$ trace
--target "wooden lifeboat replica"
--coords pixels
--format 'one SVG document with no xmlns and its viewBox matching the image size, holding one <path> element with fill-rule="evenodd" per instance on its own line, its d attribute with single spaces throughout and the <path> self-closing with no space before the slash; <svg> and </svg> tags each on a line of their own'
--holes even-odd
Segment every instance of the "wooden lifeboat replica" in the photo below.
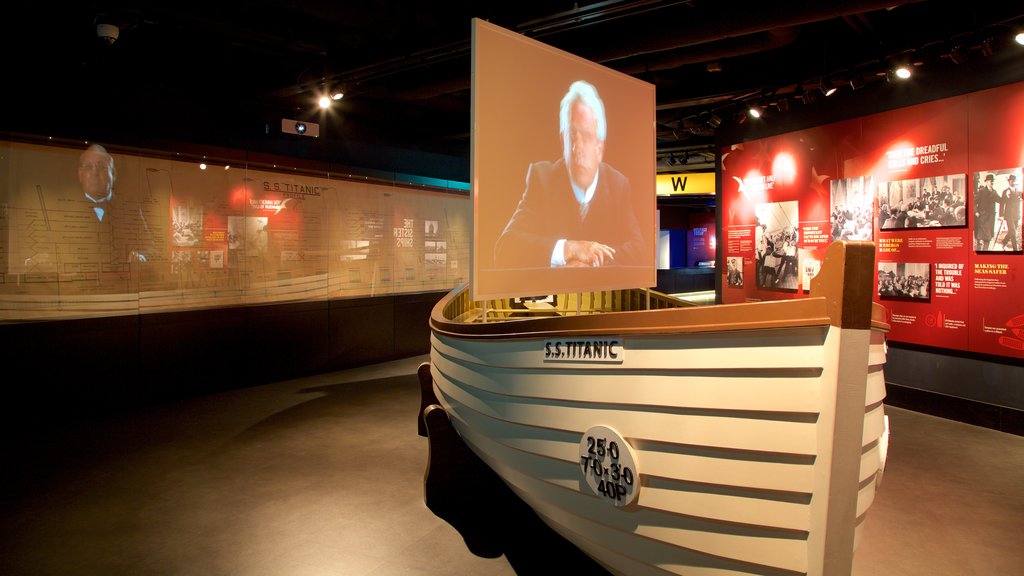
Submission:
<svg viewBox="0 0 1024 576">
<path fill-rule="evenodd" d="M 546 524 L 610 573 L 627 575 L 850 574 L 858 533 L 882 477 L 888 434 L 884 406 L 885 310 L 873 301 L 874 244 L 868 242 L 834 242 L 806 299 L 697 307 L 668 296 L 639 290 L 575 295 L 576 301 L 519 318 L 502 302 L 472 302 L 464 286 L 443 298 L 432 311 L 430 363 L 421 367 L 426 415 L 445 416 L 459 440 Z M 431 430 L 431 458 L 426 481 L 429 506 L 431 480 L 439 464 Z"/>
</svg>

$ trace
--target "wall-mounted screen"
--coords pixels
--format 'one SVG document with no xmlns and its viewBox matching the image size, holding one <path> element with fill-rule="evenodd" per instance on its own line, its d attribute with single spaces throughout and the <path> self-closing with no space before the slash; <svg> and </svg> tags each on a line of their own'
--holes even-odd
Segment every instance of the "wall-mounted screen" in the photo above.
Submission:
<svg viewBox="0 0 1024 576">
<path fill-rule="evenodd" d="M 471 269 L 471 291 L 474 299 L 654 286 L 656 282 L 655 260 L 655 86 L 479 20 L 473 22 L 472 176 L 471 181 L 474 212 L 473 265 Z"/>
</svg>

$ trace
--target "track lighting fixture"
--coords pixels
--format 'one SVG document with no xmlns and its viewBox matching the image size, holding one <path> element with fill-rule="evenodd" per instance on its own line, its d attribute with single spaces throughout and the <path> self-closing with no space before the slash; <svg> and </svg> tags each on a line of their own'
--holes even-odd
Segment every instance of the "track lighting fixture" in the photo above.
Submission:
<svg viewBox="0 0 1024 576">
<path fill-rule="evenodd" d="M 816 100 L 816 96 L 814 90 L 804 90 L 803 86 L 798 86 L 797 93 L 804 104 L 808 105 L 812 103 Z"/>
<path fill-rule="evenodd" d="M 834 94 L 837 90 L 836 86 L 834 86 L 827 78 L 821 78 L 819 85 L 820 90 L 824 96 L 828 97 Z"/>
<path fill-rule="evenodd" d="M 967 48 L 959 44 L 952 47 L 949 54 L 950 59 L 956 64 L 961 64 L 967 61 L 968 57 L 968 52 Z"/>
<path fill-rule="evenodd" d="M 721 125 L 722 119 L 713 112 L 705 111 L 699 114 L 699 118 L 702 122 L 712 128 L 716 128 Z"/>
<path fill-rule="evenodd" d="M 888 69 L 885 73 L 886 82 L 899 82 L 910 78 L 912 74 L 910 66 L 905 64 L 900 64 Z"/>
<path fill-rule="evenodd" d="M 991 37 L 987 37 L 981 41 L 980 45 L 980 49 L 983 56 L 989 57 L 995 54 L 995 39 Z"/>
<path fill-rule="evenodd" d="M 320 92 L 320 96 L 318 98 L 318 104 L 320 108 L 327 109 L 331 107 L 332 102 L 340 100 L 345 96 L 344 91 L 340 86 L 336 86 L 329 88 L 325 84 Z"/>
</svg>

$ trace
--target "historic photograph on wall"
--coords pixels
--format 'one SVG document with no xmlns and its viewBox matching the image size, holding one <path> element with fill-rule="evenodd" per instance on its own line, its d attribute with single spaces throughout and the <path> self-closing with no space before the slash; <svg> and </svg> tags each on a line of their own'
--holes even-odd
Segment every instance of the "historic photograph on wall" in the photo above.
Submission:
<svg viewBox="0 0 1024 576">
<path fill-rule="evenodd" d="M 882 298 L 922 300 L 926 301 L 930 299 L 931 289 L 930 263 L 912 263 L 878 262 L 878 295 Z"/>
<path fill-rule="evenodd" d="M 951 175 L 884 182 L 878 188 L 878 213 L 879 229 L 886 230 L 937 227 L 961 227 L 966 225 L 966 178 L 964 174 Z"/>
<path fill-rule="evenodd" d="M 798 250 L 799 238 L 799 210 L 797 201 L 757 203 L 754 210 L 758 222 L 755 229 L 756 273 L 756 284 L 758 288 L 796 290 L 799 283 Z"/>
<path fill-rule="evenodd" d="M 875 198 L 874 179 L 871 175 L 851 178 L 832 180 L 830 184 L 830 214 L 831 240 L 873 240 L 873 207 Z"/>
<path fill-rule="evenodd" d="M 1021 252 L 1022 196 L 1021 185 L 1022 167 L 1012 169 L 975 172 L 973 176 L 974 188 L 974 247 L 976 252 Z"/>
<path fill-rule="evenodd" d="M 172 210 L 172 247 L 195 247 L 200 246 L 203 229 L 203 210 L 201 206 L 173 205 Z"/>
<path fill-rule="evenodd" d="M 738 257 L 726 257 L 727 265 L 727 285 L 730 287 L 743 287 L 744 283 L 743 268 L 743 257 L 736 256 Z"/>
</svg>

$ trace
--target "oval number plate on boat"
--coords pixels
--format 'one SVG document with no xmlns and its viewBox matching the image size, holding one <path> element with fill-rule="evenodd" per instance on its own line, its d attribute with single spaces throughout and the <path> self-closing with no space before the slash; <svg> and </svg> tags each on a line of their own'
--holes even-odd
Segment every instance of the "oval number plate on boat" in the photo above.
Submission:
<svg viewBox="0 0 1024 576">
<path fill-rule="evenodd" d="M 592 492 L 604 501 L 617 506 L 626 506 L 633 503 L 638 497 L 640 481 L 636 463 L 636 456 L 630 444 L 615 430 L 607 426 L 599 425 L 590 428 L 583 435 L 579 444 L 580 466 L 585 482 Z"/>
</svg>

